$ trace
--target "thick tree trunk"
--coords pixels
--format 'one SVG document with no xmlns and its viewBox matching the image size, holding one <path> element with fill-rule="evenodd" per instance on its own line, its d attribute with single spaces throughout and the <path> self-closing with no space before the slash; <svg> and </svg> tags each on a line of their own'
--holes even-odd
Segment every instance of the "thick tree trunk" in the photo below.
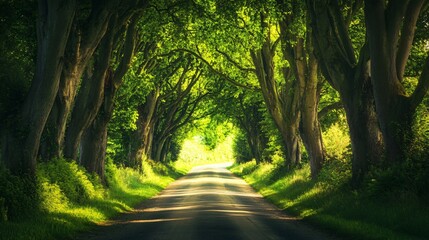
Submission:
<svg viewBox="0 0 429 240">
<path fill-rule="evenodd" d="M 387 161 L 389 165 L 405 161 L 412 137 L 412 124 L 414 115 L 417 107 L 422 101 L 429 88 L 429 57 L 427 58 L 416 88 L 411 96 L 408 97 L 402 84 L 407 61 L 410 55 L 417 21 L 422 10 L 427 1 L 421 0 L 413 1 L 390 1 L 386 4 L 384 1 L 365 1 L 365 16 L 371 61 L 371 80 L 373 84 L 373 90 L 378 117 L 385 144 Z"/>
<path fill-rule="evenodd" d="M 301 154 L 298 128 L 300 119 L 299 102 L 301 89 L 300 84 L 294 81 L 288 82 L 286 88 L 282 91 L 278 89 L 274 76 L 274 61 L 273 61 L 275 46 L 272 46 L 269 36 L 267 36 L 266 40 L 261 49 L 257 51 L 251 51 L 251 55 L 256 71 L 256 73 L 266 105 L 271 116 L 281 135 L 286 152 L 286 164 L 290 169 L 301 163 Z"/>
<path fill-rule="evenodd" d="M 104 100 L 97 112 L 97 115 L 85 132 L 81 144 L 80 158 L 79 161 L 88 171 L 97 173 L 103 180 L 104 172 L 105 157 L 107 145 L 107 126 L 112 117 L 116 92 L 122 83 L 123 77 L 128 69 L 133 56 L 134 56 L 136 23 L 139 16 L 136 16 L 131 22 L 127 30 L 124 46 L 123 45 L 124 52 L 122 60 L 111 78 L 105 78 L 110 81 L 104 83 Z"/>
<path fill-rule="evenodd" d="M 171 148 L 171 145 L 172 139 L 170 136 L 166 141 L 162 150 L 160 158 L 160 162 L 165 163 L 167 163 L 167 157 L 170 152 Z"/>
<path fill-rule="evenodd" d="M 292 124 L 294 125 L 290 125 L 284 130 L 285 131 L 281 134 L 286 137 L 283 138 L 287 141 L 285 142 L 287 149 L 287 153 L 286 155 L 288 159 L 287 163 L 288 163 L 289 168 L 292 168 L 296 166 L 299 166 L 301 162 L 302 153 L 301 152 L 300 146 L 299 125 L 297 124 Z"/>
<path fill-rule="evenodd" d="M 322 72 L 329 83 L 339 92 L 341 100 L 346 112 L 346 116 L 349 127 L 353 154 L 352 163 L 352 183 L 356 188 L 361 182 L 370 165 L 377 162 L 382 152 L 382 142 L 374 107 L 372 89 L 369 73 L 369 67 L 368 63 L 369 59 L 367 45 L 364 45 L 361 49 L 359 57 L 359 61 L 357 61 L 348 31 L 347 23 L 344 19 L 337 1 L 331 0 L 307 0 L 307 9 L 311 22 L 315 52 L 320 63 Z"/>
<path fill-rule="evenodd" d="M 85 131 L 83 134 L 80 146 L 80 154 L 79 163 L 83 166 L 90 172 L 97 173 L 104 182 L 105 157 L 107 145 L 107 126 L 112 117 L 113 112 L 114 108 L 114 99 L 117 89 L 117 88 L 114 84 L 110 84 L 105 86 L 104 93 L 104 99 L 103 103 L 98 111 L 97 110 L 97 115 L 89 127 Z"/>
<path fill-rule="evenodd" d="M 53 157 L 61 157 L 63 149 L 65 132 L 67 124 L 81 80 L 82 75 L 87 65 L 99 43 L 106 32 L 110 16 L 111 16 L 110 10 L 113 1 L 107 1 L 105 5 L 95 4 L 92 5 L 91 13 L 83 25 L 75 19 L 75 24 L 66 49 L 64 59 L 65 59 L 63 71 L 61 75 L 60 83 L 57 96 L 50 115 L 47 126 L 45 135 L 46 135 L 43 148 L 43 154 L 42 158 L 49 159 Z"/>
<path fill-rule="evenodd" d="M 136 123 L 137 127 L 136 131 L 132 133 L 130 145 L 130 152 L 128 158 L 130 167 L 137 167 L 141 166 L 141 162 L 144 157 L 148 157 L 146 152 L 148 148 L 150 134 L 154 119 L 153 119 L 159 96 L 159 87 L 150 93 L 146 98 L 146 102 L 142 105 L 138 107 L 139 116 Z"/>
<path fill-rule="evenodd" d="M 80 164 L 85 167 L 86 170 L 91 173 L 96 173 L 105 184 L 105 157 L 107 145 L 107 124 L 110 119 L 107 115 L 105 116 L 98 116 L 99 118 L 93 122 L 93 124 L 89 127 L 86 130 L 82 137 L 81 144 Z"/>
<path fill-rule="evenodd" d="M 373 165 L 379 162 L 382 155 L 382 142 L 373 103 L 371 88 L 365 87 L 367 88 L 362 89 L 363 92 L 356 90 L 353 96 L 345 96 L 341 95 L 342 102 L 344 106 L 349 127 L 353 156 L 352 163 L 352 185 L 357 186 L 362 182 L 363 178 L 368 170 L 370 165 Z M 368 81 L 367 84 L 371 84 Z"/>
<path fill-rule="evenodd" d="M 77 159 L 78 153 L 78 148 L 81 137 L 84 131 L 96 116 L 97 110 L 100 106 L 102 102 L 103 93 L 104 87 L 104 80 L 106 76 L 106 72 L 104 68 L 101 72 L 95 73 L 93 79 L 89 80 L 89 79 L 82 83 L 76 103 L 72 113 L 70 122 L 67 129 L 66 134 L 64 150 L 64 157 L 71 159 Z"/>
<path fill-rule="evenodd" d="M 148 135 L 146 135 L 144 142 L 143 152 L 144 156 L 148 156 L 149 157 L 151 153 L 153 146 L 153 141 L 155 128 L 154 125 L 154 121 L 152 121 L 149 127 Z"/>
<path fill-rule="evenodd" d="M 260 131 L 258 124 L 257 125 L 251 126 L 250 132 L 247 133 L 248 137 L 248 141 L 252 156 L 258 162 L 262 162 L 263 160 L 263 151 L 266 147 L 266 142 Z"/>
<path fill-rule="evenodd" d="M 38 49 L 36 69 L 36 74 L 31 86 L 30 90 L 17 121 L 5 130 L 2 143 L 2 158 L 5 162 L 7 167 L 15 174 L 28 174 L 34 176 L 38 151 L 42 133 L 59 87 L 59 81 L 64 62 L 64 53 L 70 31 L 76 8 L 76 1 L 72 0 L 65 0 L 60 2 L 47 0 L 45 1 L 39 1 L 38 40 Z"/>
<path fill-rule="evenodd" d="M 295 34 L 291 33 L 289 29 L 295 16 L 292 16 L 279 22 L 282 41 L 282 51 L 284 57 L 292 67 L 293 73 L 299 85 L 295 89 L 295 95 L 300 99 L 296 100 L 290 99 L 290 108 L 301 112 L 301 120 L 300 124 L 301 134 L 301 138 L 308 153 L 309 157 L 311 173 L 312 178 L 316 178 L 320 171 L 325 157 L 324 152 L 321 131 L 319 121 L 317 115 L 318 100 L 319 98 L 317 89 L 318 81 L 318 63 L 313 52 L 313 45 L 311 35 L 311 28 L 307 22 L 307 38 L 300 37 Z M 283 74 L 286 80 L 288 78 L 287 74 Z M 291 40 L 296 41 L 292 46 Z"/>
<path fill-rule="evenodd" d="M 301 124 L 302 132 L 301 136 L 306 149 L 309 155 L 310 163 L 311 174 L 312 178 L 316 178 L 321 169 L 325 158 L 321 130 L 319 121 L 317 108 L 318 106 L 318 95 L 317 90 L 318 78 L 316 73 L 317 66 L 312 66 L 316 68 L 312 71 L 313 75 L 307 76 L 306 80 L 305 93 L 303 97 L 301 109 Z"/>
<path fill-rule="evenodd" d="M 152 154 L 151 159 L 157 162 L 162 162 L 162 158 L 165 145 L 167 139 L 166 138 L 162 138 L 160 139 L 156 139 L 153 146 L 152 147 Z"/>
<path fill-rule="evenodd" d="M 98 110 L 102 104 L 104 93 L 104 85 L 108 84 L 112 81 L 113 73 L 109 70 L 109 66 L 113 44 L 114 32 L 112 28 L 105 36 L 100 45 L 98 51 L 98 55 L 95 60 L 94 66 L 87 66 L 90 68 L 86 77 L 81 85 L 71 117 L 70 122 L 66 131 L 66 135 L 64 147 L 64 157 L 77 160 L 78 154 L 78 149 L 81 138 L 84 131 L 89 126 L 96 116 Z"/>
</svg>

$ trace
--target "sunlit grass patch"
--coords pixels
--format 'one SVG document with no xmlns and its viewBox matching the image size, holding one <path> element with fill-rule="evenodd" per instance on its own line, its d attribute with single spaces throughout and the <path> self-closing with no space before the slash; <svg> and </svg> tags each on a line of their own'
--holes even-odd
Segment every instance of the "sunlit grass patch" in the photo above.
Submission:
<svg viewBox="0 0 429 240">
<path fill-rule="evenodd" d="M 337 161 L 333 161 L 327 164 L 317 180 L 310 180 L 310 168 L 306 165 L 289 173 L 278 164 L 265 163 L 258 165 L 253 161 L 242 164 L 234 165 L 230 170 L 237 175 L 241 176 L 266 198 L 288 213 L 348 239 L 429 239 L 429 206 L 418 201 L 404 198 L 386 197 L 380 198 L 367 194 L 365 188 L 359 191 L 355 191 L 348 187 L 348 182 L 350 178 L 350 166 Z"/>
<path fill-rule="evenodd" d="M 40 210 L 29 218 L 12 221 L 8 221 L 0 223 L 0 239 L 60 239 L 71 238 L 76 232 L 85 231 L 97 223 L 105 221 L 119 213 L 132 210 L 133 206 L 157 194 L 179 175 L 170 167 L 148 161 L 144 165 L 144 173 L 134 169 L 118 167 L 109 162 L 106 167 L 108 188 L 103 187 L 99 179 L 89 174 L 74 162 L 59 159 L 52 162 L 39 164 L 37 175 L 37 189 L 40 200 Z"/>
</svg>

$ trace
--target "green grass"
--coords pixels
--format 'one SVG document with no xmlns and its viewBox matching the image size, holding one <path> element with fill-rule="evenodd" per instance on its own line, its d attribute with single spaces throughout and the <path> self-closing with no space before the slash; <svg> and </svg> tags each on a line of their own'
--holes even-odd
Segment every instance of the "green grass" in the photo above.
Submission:
<svg viewBox="0 0 429 240">
<path fill-rule="evenodd" d="M 128 168 L 119 168 L 112 164 L 107 164 L 108 188 L 103 187 L 97 178 L 87 173 L 75 163 L 62 160 L 56 160 L 49 163 L 39 165 L 37 190 L 39 194 L 41 208 L 28 216 L 6 221 L 0 222 L 0 239 L 62 239 L 71 238 L 78 232 L 88 230 L 97 223 L 105 221 L 122 212 L 131 210 L 133 206 L 155 195 L 180 175 L 169 166 L 147 162 L 143 165 L 144 173 Z"/>
<path fill-rule="evenodd" d="M 342 164 L 331 163 L 326 166 L 317 181 L 310 180 L 310 173 L 308 165 L 287 174 L 281 164 L 272 164 L 264 163 L 258 165 L 254 161 L 234 166 L 230 169 L 234 173 L 242 177 L 266 198 L 288 213 L 299 217 L 321 228 L 347 239 L 429 239 L 429 206 L 415 197 L 410 193 L 405 192 L 400 195 L 374 195 L 364 189 L 358 192 L 350 189 L 347 184 L 349 177 L 349 167 Z"/>
<path fill-rule="evenodd" d="M 232 137 L 226 137 L 224 141 L 218 144 L 215 149 L 210 150 L 203 144 L 199 138 L 192 138 L 185 140 L 177 162 L 170 165 L 165 165 L 151 161 L 143 161 L 142 172 L 133 169 L 117 167 L 109 161 L 106 165 L 106 172 L 108 187 L 104 187 L 96 176 L 89 174 L 74 162 L 61 159 L 51 161 L 47 163 L 39 163 L 37 171 L 37 192 L 40 200 L 29 199 L 24 202 L 20 201 L 25 197 L 26 183 L 17 178 L 12 178 L 5 169 L 0 168 L 0 239 L 26 240 L 37 239 L 64 239 L 71 238 L 79 232 L 87 231 L 99 223 L 107 220 L 122 212 L 129 211 L 135 206 L 145 200 L 150 198 L 159 192 L 175 179 L 185 174 L 192 168 L 198 165 L 232 161 Z M 21 213 L 29 202 L 41 209 L 28 214 Z M 7 215 L 18 215 L 8 220 Z"/>
</svg>

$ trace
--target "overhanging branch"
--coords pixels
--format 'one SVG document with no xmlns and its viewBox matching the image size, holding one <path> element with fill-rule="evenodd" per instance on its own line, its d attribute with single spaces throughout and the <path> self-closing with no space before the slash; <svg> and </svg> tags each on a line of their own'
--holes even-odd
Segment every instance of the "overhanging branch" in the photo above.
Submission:
<svg viewBox="0 0 429 240">
<path fill-rule="evenodd" d="M 337 102 L 333 103 L 321 109 L 318 113 L 318 119 L 321 119 L 329 113 L 330 111 L 339 109 L 343 108 L 343 106 L 341 102 Z"/>
<path fill-rule="evenodd" d="M 210 68 L 210 70 L 223 78 L 227 81 L 236 86 L 239 87 L 250 90 L 255 91 L 260 91 L 260 89 L 258 87 L 250 85 L 240 83 L 232 79 L 227 75 L 219 70 L 215 69 L 210 63 L 199 54 L 195 53 L 195 52 L 188 49 L 179 48 L 171 51 L 172 52 L 176 51 L 177 52 L 185 52 L 190 54 L 198 58 L 199 59 Z"/>
<path fill-rule="evenodd" d="M 216 47 L 216 51 L 222 55 L 230 62 L 239 69 L 243 71 L 247 71 L 255 73 L 256 71 L 256 69 L 254 68 L 247 68 L 242 66 L 237 62 L 230 56 L 226 53 L 222 51 L 217 48 Z"/>
</svg>

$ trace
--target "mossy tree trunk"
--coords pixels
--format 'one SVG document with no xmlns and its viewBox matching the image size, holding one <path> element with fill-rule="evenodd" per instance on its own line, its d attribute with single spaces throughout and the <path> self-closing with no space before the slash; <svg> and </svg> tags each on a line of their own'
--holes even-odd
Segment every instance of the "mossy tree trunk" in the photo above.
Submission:
<svg viewBox="0 0 429 240">
<path fill-rule="evenodd" d="M 132 134 L 130 144 L 130 152 L 128 157 L 129 167 L 137 167 L 141 166 L 141 162 L 144 157 L 147 157 L 148 144 L 152 141 L 150 139 L 153 132 L 152 128 L 154 127 L 154 117 L 158 103 L 160 95 L 160 89 L 157 87 L 153 90 L 147 95 L 145 103 L 138 106 L 138 112 L 139 116 L 136 123 L 137 128 Z"/>
<path fill-rule="evenodd" d="M 301 138 L 309 155 L 311 174 L 312 178 L 316 178 L 320 171 L 325 158 L 321 131 L 319 121 L 317 114 L 319 94 L 317 90 L 318 88 L 318 62 L 313 52 L 313 44 L 311 36 L 311 29 L 308 18 L 300 15 L 304 10 L 298 1 L 292 1 L 292 11 L 288 13 L 285 9 L 283 19 L 279 21 L 282 51 L 284 59 L 288 61 L 290 65 L 294 76 L 299 85 L 302 89 L 298 103 L 301 116 L 300 128 Z M 306 21 L 305 34 L 300 35 L 300 29 L 294 29 L 294 24 L 302 20 Z M 285 74 L 285 78 L 290 77 Z"/>
<path fill-rule="evenodd" d="M 76 101 L 66 132 L 64 148 L 64 157 L 70 159 L 78 160 L 78 148 L 83 133 L 95 118 L 98 110 L 103 102 L 104 90 L 105 84 L 112 81 L 113 73 L 109 69 L 110 62 L 113 45 L 114 30 L 110 29 L 106 34 L 101 42 L 100 46 L 98 47 L 97 54 L 94 58 L 94 64 L 87 67 L 88 74 L 85 76 L 77 96 Z"/>
<path fill-rule="evenodd" d="M 345 109 L 347 121 L 349 126 L 353 155 L 352 164 L 352 184 L 357 187 L 363 179 L 371 164 L 379 161 L 379 157 L 382 153 L 383 149 L 382 140 L 375 112 L 375 107 L 373 101 L 372 86 L 369 73 L 369 58 L 367 44 L 362 47 L 358 59 L 356 58 L 351 40 L 348 31 L 349 20 L 344 18 L 342 14 L 341 9 L 337 1 L 331 0 L 307 0 L 307 8 L 311 23 L 312 33 L 316 55 L 319 60 L 323 75 L 333 87 L 339 92 L 341 101 Z M 360 5 L 356 4 L 352 10 L 357 11 Z"/>
<path fill-rule="evenodd" d="M 274 70 L 275 70 L 274 59 L 275 51 L 279 40 L 272 42 L 269 32 L 268 33 L 260 50 L 252 50 L 251 55 L 255 69 L 256 75 L 260 85 L 262 94 L 269 112 L 280 133 L 286 152 L 286 164 L 290 169 L 300 164 L 301 160 L 300 139 L 299 135 L 300 109 L 300 100 L 302 96 L 303 90 L 300 82 L 294 79 L 289 77 L 289 69 L 284 69 L 285 77 L 286 81 L 281 88 L 276 82 Z M 267 30 L 269 27 L 265 14 L 261 14 L 261 28 Z"/>
<path fill-rule="evenodd" d="M 407 96 L 403 84 L 403 80 L 407 61 L 410 55 L 415 33 L 416 25 L 419 15 L 429 2 L 424 0 L 402 1 L 383 1 L 375 0 L 373 1 L 365 1 L 365 16 L 371 62 L 371 80 L 373 84 L 373 90 L 378 118 L 385 143 L 387 160 L 389 165 L 404 161 L 412 138 L 412 121 L 417 107 L 422 101 L 429 88 L 429 56 L 426 60 L 419 78 L 417 86 L 411 95 Z"/>
<path fill-rule="evenodd" d="M 39 16 L 37 30 L 38 45 L 37 54 L 36 73 L 22 109 L 19 113 L 16 121 L 10 124 L 5 130 L 2 141 L 2 158 L 6 165 L 14 174 L 35 176 L 36 161 L 43 130 L 52 107 L 59 87 L 60 78 L 64 63 L 64 54 L 71 27 L 76 9 L 76 1 L 72 0 L 58 1 L 43 0 L 38 2 L 39 6 Z"/>
<path fill-rule="evenodd" d="M 76 17 L 73 22 L 72 29 L 67 45 L 64 56 L 64 67 L 62 71 L 59 88 L 55 102 L 51 111 L 45 131 L 45 138 L 42 154 L 42 158 L 48 160 L 53 157 L 62 157 L 65 133 L 68 119 L 74 103 L 84 70 L 88 64 L 101 40 L 106 32 L 107 28 L 114 6 L 115 0 L 110 0 L 102 4 L 93 3 L 90 7 L 91 11 L 83 22 L 80 16 Z"/>
<path fill-rule="evenodd" d="M 83 134 L 82 140 L 80 144 L 80 156 L 79 161 L 81 165 L 85 167 L 88 171 L 97 173 L 100 177 L 104 176 L 105 153 L 107 146 L 107 126 L 112 117 L 114 106 L 115 96 L 118 89 L 122 85 L 123 78 L 129 67 L 135 52 L 136 42 L 136 24 L 140 17 L 140 14 L 131 14 L 129 23 L 125 25 L 126 31 L 125 39 L 122 47 L 123 51 L 121 55 L 121 60 L 119 64 L 112 74 L 112 78 L 105 78 L 111 82 L 104 82 L 104 91 L 103 102 L 98 110 L 95 118 Z"/>
</svg>

